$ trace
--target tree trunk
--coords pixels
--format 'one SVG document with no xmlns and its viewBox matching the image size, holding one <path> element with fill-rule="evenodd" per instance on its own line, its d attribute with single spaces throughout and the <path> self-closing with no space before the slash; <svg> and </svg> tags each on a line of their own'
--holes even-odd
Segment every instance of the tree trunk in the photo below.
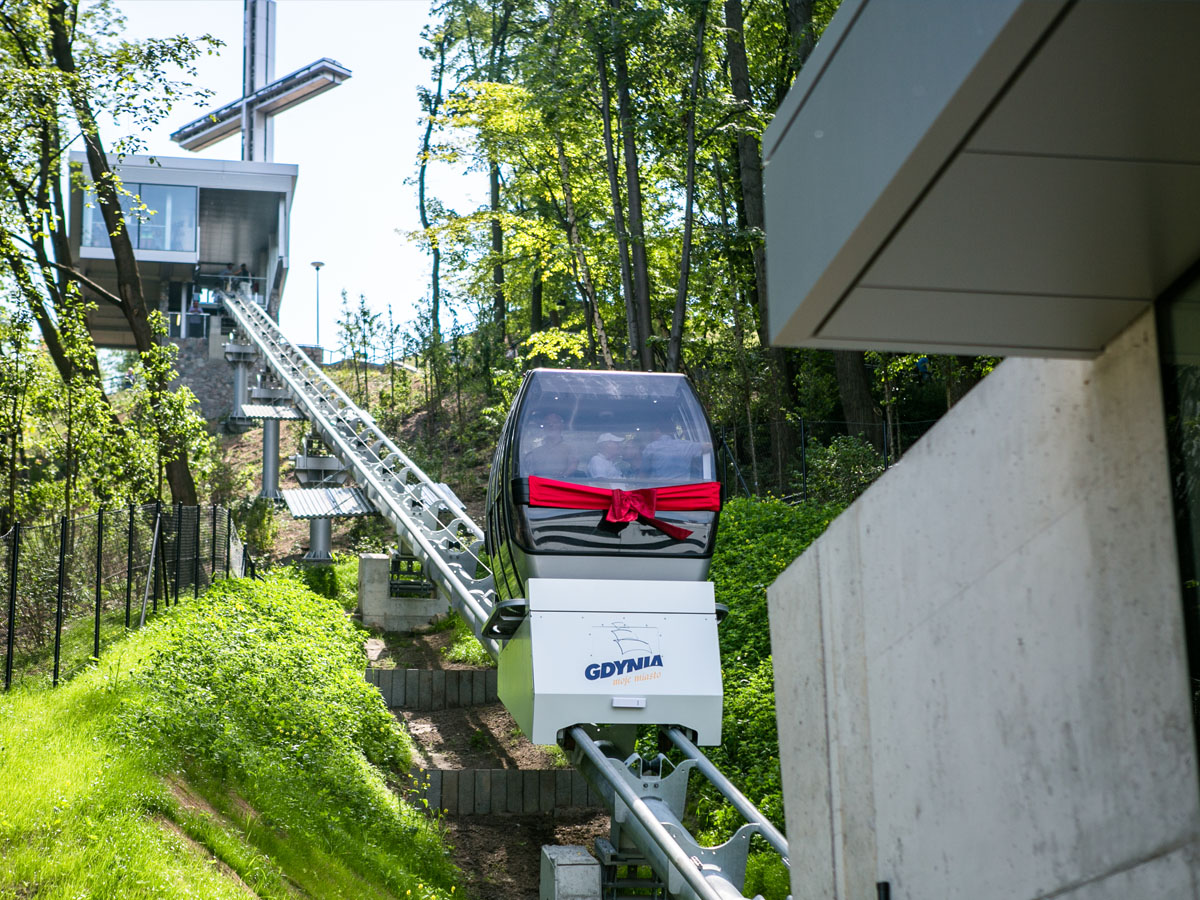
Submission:
<svg viewBox="0 0 1200 900">
<path fill-rule="evenodd" d="M 530 295 L 530 326 L 531 334 L 539 332 L 543 329 L 543 318 L 542 305 L 544 284 L 543 283 L 543 274 L 540 253 L 535 258 Z"/>
<path fill-rule="evenodd" d="M 696 147 L 695 124 L 696 100 L 702 59 L 708 0 L 704 0 L 701 6 L 697 24 L 696 51 L 689 91 L 687 123 L 687 151 L 685 185 L 685 210 L 683 244 L 681 252 L 680 271 L 668 347 L 667 370 L 671 372 L 678 371 L 681 353 L 682 336 L 686 306 L 692 242 Z"/>
<path fill-rule="evenodd" d="M 499 215 L 501 208 L 499 163 L 495 160 L 489 160 L 490 209 L 493 215 L 491 222 L 491 246 L 493 261 L 493 316 L 499 332 L 498 337 L 501 348 L 506 347 L 506 304 L 504 290 L 503 233 Z M 506 51 L 508 29 L 514 9 L 513 0 L 506 0 L 502 4 L 498 23 L 494 3 L 492 9 L 492 23 L 487 72 L 488 80 L 498 83 L 504 81 L 504 71 L 507 60 Z"/>
<path fill-rule="evenodd" d="M 498 339 L 501 346 L 505 346 L 506 328 L 506 308 L 504 288 L 503 234 L 499 217 L 500 207 L 500 178 L 499 165 L 494 161 L 489 163 L 490 207 L 493 214 L 491 221 L 491 249 L 493 260 L 492 274 L 493 292 L 493 317 L 498 329 Z"/>
<path fill-rule="evenodd" d="M 426 194 L 426 179 L 434 121 L 442 102 L 445 67 L 446 38 L 443 34 L 438 43 L 437 86 L 434 96 L 430 98 L 425 131 L 423 135 L 421 158 L 418 175 L 418 204 L 420 219 L 423 228 L 430 237 L 431 249 L 430 312 L 430 350 L 433 396 L 440 403 L 439 350 L 442 340 L 440 320 L 440 242 L 438 236 L 430 232 L 431 224 L 428 214 L 428 206 Z M 436 418 L 434 411 L 436 404 L 431 402 L 429 406 L 431 421 Z"/>
<path fill-rule="evenodd" d="M 605 368 L 610 369 L 614 368 L 603 321 L 599 312 L 596 293 L 590 274 L 590 270 L 579 234 L 576 220 L 571 187 L 569 166 L 561 136 L 556 136 L 556 146 L 562 186 L 566 219 L 565 224 L 569 240 L 574 253 L 577 271 L 577 281 L 584 303 L 589 322 L 595 325 L 596 336 Z"/>
<path fill-rule="evenodd" d="M 776 97 L 776 107 L 782 101 L 795 78 L 816 45 L 815 23 L 813 21 L 814 0 L 785 0 L 785 16 L 788 34 L 788 48 L 789 64 L 786 70 L 787 76 L 784 83 L 777 86 Z"/>
<path fill-rule="evenodd" d="M 847 432 L 850 436 L 863 435 L 882 454 L 884 447 L 881 413 L 874 401 L 867 372 L 864 353 L 860 351 L 834 351 L 836 373 L 840 396 L 846 421 Z"/>
<path fill-rule="evenodd" d="M 77 86 L 69 93 L 72 107 L 81 128 L 90 174 L 97 193 L 97 201 L 108 230 L 117 274 L 117 296 L 139 352 L 148 353 L 159 344 L 150 324 L 137 262 L 128 231 L 125 226 L 114 174 L 110 168 L 94 114 L 86 97 Z M 56 66 L 65 73 L 74 74 L 76 70 L 70 36 L 73 32 L 73 22 L 68 26 L 66 0 L 57 0 L 50 9 L 51 47 Z M 184 447 L 168 446 L 164 454 L 168 460 L 167 475 L 173 501 L 197 506 L 197 492 Z M 165 393 L 171 389 L 165 378 L 156 375 L 152 389 Z"/>
<path fill-rule="evenodd" d="M 613 214 L 614 229 L 617 242 L 627 327 L 628 342 L 626 358 L 630 362 L 641 359 L 641 340 L 639 334 L 636 299 L 632 284 L 631 267 L 623 204 L 621 199 L 611 123 L 611 97 L 606 58 L 602 50 L 597 49 L 597 61 L 601 91 L 601 111 L 607 170 Z"/>
<path fill-rule="evenodd" d="M 738 135 L 736 143 L 743 209 L 747 227 L 753 236 L 753 261 L 759 325 L 758 329 L 761 345 L 767 348 L 769 341 L 767 290 L 767 277 L 765 265 L 765 248 L 762 240 L 765 221 L 763 198 L 761 156 L 758 139 L 744 127 Z M 741 0 L 725 0 L 726 34 L 726 46 L 730 71 L 731 90 L 736 101 L 749 113 L 753 105 L 743 31 L 744 27 Z"/>
<path fill-rule="evenodd" d="M 437 86 L 434 96 L 430 100 L 422 146 L 418 177 L 418 202 L 420 219 L 423 228 L 428 233 L 431 225 L 428 213 L 426 194 L 426 178 L 434 120 L 439 110 L 442 99 L 445 64 L 446 38 L 442 36 L 438 44 Z M 441 341 L 440 322 L 440 246 L 436 236 L 430 235 L 432 255 L 430 319 L 431 339 L 435 344 Z"/>
<path fill-rule="evenodd" d="M 639 352 L 641 367 L 645 372 L 654 369 L 650 343 L 651 327 L 649 275 L 645 243 L 641 191 L 627 60 L 626 43 L 618 21 L 621 10 L 621 0 L 609 0 L 614 14 L 614 58 L 619 117 L 626 174 L 629 234 L 631 246 L 632 285 L 634 290 L 639 340 Z"/>
<path fill-rule="evenodd" d="M 948 359 L 946 385 L 947 410 L 953 406 L 972 388 L 982 379 L 975 369 L 975 358 L 970 356 L 957 355 Z"/>
</svg>

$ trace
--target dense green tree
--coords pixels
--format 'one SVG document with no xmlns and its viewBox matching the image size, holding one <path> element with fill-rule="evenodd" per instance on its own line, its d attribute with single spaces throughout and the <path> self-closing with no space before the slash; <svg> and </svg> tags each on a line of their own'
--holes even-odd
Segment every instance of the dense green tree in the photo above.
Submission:
<svg viewBox="0 0 1200 900">
<path fill-rule="evenodd" d="M 146 364 L 145 374 L 157 394 L 170 392 L 171 368 L 160 364 L 164 338 L 153 326 L 128 231 L 124 226 L 125 210 L 149 212 L 138 198 L 127 193 L 113 169 L 97 123 L 106 116 L 122 123 L 132 135 L 118 139 L 112 148 L 118 155 L 139 149 L 138 132 L 164 118 L 174 102 L 191 92 L 190 84 L 168 76 L 180 66 L 187 72 L 204 45 L 179 37 L 130 42 L 121 38 L 122 20 L 109 0 L 81 6 L 78 0 L 11 0 L 0 5 L 0 202 L 0 256 L 23 303 L 28 307 L 67 390 L 95 390 L 102 405 L 107 405 L 95 352 L 84 330 L 77 338 L 64 334 L 72 306 L 82 294 L 119 309 Z M 76 171 L 70 177 L 86 182 L 108 230 L 117 273 L 117 290 L 109 291 L 82 275 L 75 266 L 65 228 L 67 213 L 64 184 L 67 150 L 78 140 L 85 149 L 87 177 Z M 173 443 L 190 428 L 183 422 L 161 422 L 155 429 L 168 443 L 160 454 L 174 500 L 196 503 L 196 490 L 186 443 Z M 151 409 L 151 415 L 192 415 L 178 404 L 158 403 Z M 124 426 L 114 417 L 112 424 L 118 431 Z"/>
<path fill-rule="evenodd" d="M 838 5 L 836 0 L 789 0 L 776 4 L 702 0 L 545 0 L 448 0 L 435 6 L 425 50 L 437 88 L 423 92 L 426 134 L 419 166 L 435 160 L 489 176 L 490 202 L 476 210 L 447 210 L 423 192 L 423 239 L 436 254 L 444 300 L 474 315 L 473 357 L 491 385 L 500 371 L 554 362 L 558 339 L 521 340 L 546 330 L 568 335 L 584 354 L 574 364 L 685 371 L 694 380 L 755 489 L 792 490 L 793 457 L 815 438 L 825 447 L 837 432 L 863 436 L 881 456 L 892 457 L 909 443 L 899 432 L 929 421 L 929 389 L 900 391 L 888 357 L 856 351 L 787 350 L 768 346 L 761 135 Z M 972 360 L 926 366 L 927 377 L 946 389 L 946 405 L 971 383 Z"/>
</svg>

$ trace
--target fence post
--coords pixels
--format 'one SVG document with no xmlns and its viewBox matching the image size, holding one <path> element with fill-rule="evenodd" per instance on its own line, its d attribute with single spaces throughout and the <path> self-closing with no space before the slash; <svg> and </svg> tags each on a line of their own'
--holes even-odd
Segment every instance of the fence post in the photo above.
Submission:
<svg viewBox="0 0 1200 900">
<path fill-rule="evenodd" d="M 885 472 L 889 467 L 889 439 L 887 418 L 885 417 L 882 423 L 883 435 L 883 460 Z"/>
<path fill-rule="evenodd" d="M 133 541 L 135 530 L 135 507 L 131 500 L 128 516 L 126 585 L 125 596 L 125 628 L 129 630 L 131 617 L 131 597 L 133 562 Z"/>
<path fill-rule="evenodd" d="M 200 582 L 201 564 L 200 560 L 201 548 L 201 506 L 197 503 L 195 510 L 195 519 L 194 552 L 192 566 L 193 590 L 193 599 L 198 598 L 198 594 Z"/>
<path fill-rule="evenodd" d="M 210 542 L 210 550 L 211 556 L 209 578 L 209 583 L 210 587 L 216 581 L 217 563 L 217 506 L 214 502 L 212 506 L 211 517 Z"/>
<path fill-rule="evenodd" d="M 154 544 L 152 549 L 150 570 L 146 576 L 153 579 L 153 595 L 152 612 L 156 614 L 158 610 L 159 588 L 159 572 L 160 566 L 154 565 L 156 558 L 161 559 L 161 540 L 162 502 L 160 498 L 155 505 L 155 528 L 153 540 Z"/>
<path fill-rule="evenodd" d="M 181 556 L 181 541 L 183 510 L 182 501 L 177 501 L 176 506 L 176 513 L 174 535 L 174 570 L 173 589 L 174 603 L 178 606 L 179 600 Z"/>
<path fill-rule="evenodd" d="M 226 513 L 227 523 L 226 541 L 225 562 L 225 576 L 227 580 L 230 576 L 230 559 L 231 547 L 232 525 L 232 511 L 227 509 Z"/>
<path fill-rule="evenodd" d="M 13 527 L 13 542 L 9 575 L 8 610 L 8 629 L 6 643 L 5 682 L 5 690 L 8 691 L 11 687 L 13 663 L 18 567 L 21 527 L 18 521 Z"/>
<path fill-rule="evenodd" d="M 103 571 L 102 566 L 102 554 L 104 530 L 104 512 L 102 508 L 97 513 L 96 559 L 95 572 L 95 608 L 94 631 L 94 657 L 99 658 L 100 650 L 101 604 L 102 600 L 101 593 Z"/>
<path fill-rule="evenodd" d="M 54 657 L 52 685 L 56 687 L 59 681 L 61 646 L 61 634 L 63 614 L 65 579 L 66 574 L 65 565 L 65 555 L 68 525 L 68 518 L 64 515 L 61 519 L 58 574 L 55 630 Z"/>
<path fill-rule="evenodd" d="M 807 480 L 807 446 L 805 421 L 803 417 L 800 418 L 800 447 L 801 463 L 802 485 L 802 494 L 805 501 L 809 499 Z"/>
</svg>

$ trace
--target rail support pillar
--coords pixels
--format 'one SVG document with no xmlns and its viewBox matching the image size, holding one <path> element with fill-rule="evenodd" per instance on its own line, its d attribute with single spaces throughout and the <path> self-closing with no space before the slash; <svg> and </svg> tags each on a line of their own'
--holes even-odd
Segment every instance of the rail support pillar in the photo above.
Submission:
<svg viewBox="0 0 1200 900">
<path fill-rule="evenodd" d="M 278 500 L 282 497 L 279 487 L 280 456 L 279 451 L 279 419 L 263 419 L 263 451 L 262 486 L 260 497 L 271 500 Z"/>
<path fill-rule="evenodd" d="M 316 564 L 332 563 L 331 546 L 331 520 L 327 518 L 315 518 L 310 520 L 310 548 L 303 558 L 305 563 Z"/>
<path fill-rule="evenodd" d="M 245 416 L 243 405 L 248 399 L 250 370 L 257 356 L 256 350 L 250 345 L 231 342 L 224 345 L 224 354 L 226 359 L 234 367 L 233 400 L 232 408 L 226 423 L 227 430 L 234 433 L 241 433 L 253 427 L 254 422 Z"/>
</svg>

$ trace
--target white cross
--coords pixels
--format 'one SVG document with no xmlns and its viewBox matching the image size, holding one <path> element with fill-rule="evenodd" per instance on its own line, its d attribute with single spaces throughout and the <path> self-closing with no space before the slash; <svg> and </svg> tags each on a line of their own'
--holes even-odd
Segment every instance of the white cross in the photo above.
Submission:
<svg viewBox="0 0 1200 900">
<path fill-rule="evenodd" d="M 242 97 L 181 127 L 170 138 L 186 150 L 197 151 L 240 131 L 242 136 L 242 160 L 273 162 L 273 117 L 283 111 L 340 84 L 351 76 L 350 70 L 330 59 L 324 58 L 276 80 L 274 74 L 276 0 L 244 0 L 244 52 Z"/>
</svg>

